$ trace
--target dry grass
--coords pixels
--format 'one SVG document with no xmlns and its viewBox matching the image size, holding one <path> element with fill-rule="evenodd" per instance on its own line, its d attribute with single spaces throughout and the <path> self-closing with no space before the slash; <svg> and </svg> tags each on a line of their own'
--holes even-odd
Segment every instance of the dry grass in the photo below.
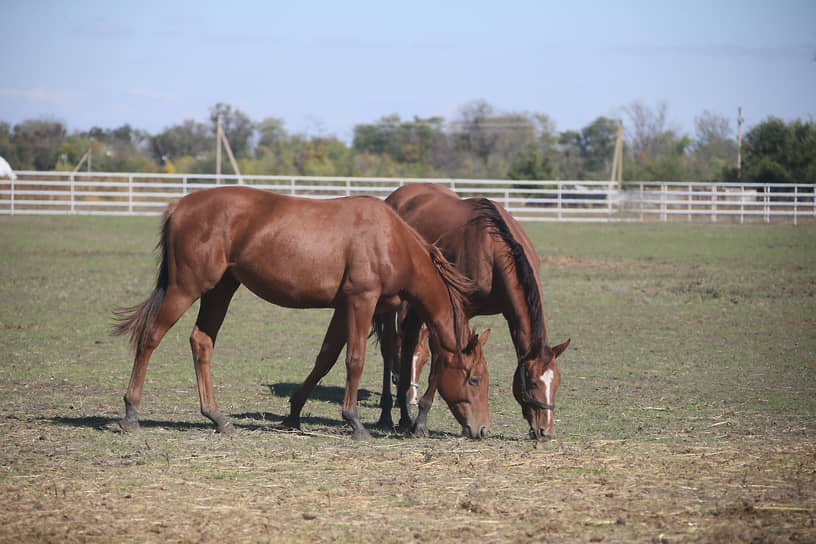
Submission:
<svg viewBox="0 0 816 544">
<path fill-rule="evenodd" d="M 114 424 L 97 418 L 68 425 L 59 419 L 21 420 L 7 418 L 3 420 L 1 541 L 83 542 L 92 541 L 142 542 L 261 541 L 460 542 L 470 536 L 484 542 L 533 541 L 658 541 L 801 542 L 816 539 L 814 519 L 816 512 L 816 448 L 811 444 L 772 443 L 759 439 L 723 440 L 717 445 L 687 445 L 621 440 L 582 442 L 557 441 L 539 445 L 506 439 L 477 442 L 446 436 L 420 441 L 385 438 L 362 444 L 350 442 L 345 434 L 283 432 L 269 424 L 227 438 L 196 427 L 183 431 L 154 427 L 132 436 L 115 433 Z"/>
<path fill-rule="evenodd" d="M 491 439 L 477 443 L 457 437 L 458 427 L 441 402 L 430 413 L 431 438 L 416 440 L 376 432 L 369 443 L 354 443 L 340 420 L 338 400 L 344 377 L 342 368 L 333 369 L 305 407 L 303 434 L 278 429 L 293 386 L 306 376 L 328 321 L 327 313 L 280 310 L 240 290 L 221 333 L 214 363 L 216 398 L 239 432 L 231 437 L 217 435 L 199 414 L 187 339 L 196 312 L 189 312 L 168 335 L 150 363 L 142 409 L 143 431 L 133 435 L 120 434 L 117 424 L 131 361 L 125 342 L 108 338 L 111 307 L 135 303 L 146 295 L 154 278 L 155 219 L 0 218 L 0 343 L 0 542 L 463 542 L 816 542 L 816 396 L 814 315 L 816 311 L 816 237 L 813 230 L 775 227 L 529 225 L 528 229 L 541 255 L 546 310 L 551 340 L 574 339 L 560 364 L 564 380 L 557 400 L 557 441 L 532 443 L 508 389 L 515 362 L 502 318 L 479 318 L 478 328 L 494 328 L 486 352 L 490 367 Z M 377 351 L 371 346 L 361 388 L 360 414 L 365 423 L 376 421 L 379 380 Z"/>
</svg>

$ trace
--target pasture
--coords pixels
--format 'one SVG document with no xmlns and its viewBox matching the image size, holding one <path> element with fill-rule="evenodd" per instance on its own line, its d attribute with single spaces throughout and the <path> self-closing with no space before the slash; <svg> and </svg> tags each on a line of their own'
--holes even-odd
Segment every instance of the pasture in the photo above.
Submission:
<svg viewBox="0 0 816 544">
<path fill-rule="evenodd" d="M 556 402 L 556 440 L 536 444 L 527 438 L 527 427 L 510 392 L 515 361 L 506 325 L 500 316 L 474 319 L 478 331 L 493 328 L 485 353 L 490 371 L 491 434 L 486 441 L 467 440 L 439 396 L 429 416 L 430 438 L 412 439 L 376 430 L 382 358 L 371 341 L 360 389 L 360 416 L 375 438 L 368 442 L 353 442 L 339 414 L 345 375 L 342 358 L 304 406 L 302 433 L 280 429 L 292 390 L 309 374 L 331 312 L 276 308 L 239 289 L 219 335 L 212 366 L 217 402 L 239 432 L 222 437 L 200 413 L 188 338 L 196 315 L 195 305 L 167 335 L 150 362 L 140 413 L 143 430 L 130 436 L 117 430 L 133 359 L 125 338 L 111 338 L 112 308 L 141 302 L 154 286 L 159 218 L 0 216 L 0 542 L 64 542 L 348 542 L 695 542 L 816 542 L 816 232 L 815 226 L 658 224 L 524 224 L 539 253 L 550 343 L 573 339 L 559 363 L 563 380 Z"/>
</svg>

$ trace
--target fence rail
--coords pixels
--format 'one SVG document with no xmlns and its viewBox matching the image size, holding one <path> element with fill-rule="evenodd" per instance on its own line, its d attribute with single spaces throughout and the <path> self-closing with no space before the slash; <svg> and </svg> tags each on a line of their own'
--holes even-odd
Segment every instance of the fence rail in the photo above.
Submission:
<svg viewBox="0 0 816 544">
<path fill-rule="evenodd" d="M 814 198 L 814 184 L 662 182 L 624 182 L 621 186 L 608 182 L 574 181 L 541 181 L 328 177 L 242 176 L 243 183 L 263 189 L 296 196 L 323 198 L 368 194 L 384 198 L 399 186 L 422 181 L 443 184 L 464 197 L 486 196 L 499 202 L 518 219 L 524 221 L 666 221 L 791 222 L 816 222 L 816 202 Z M 153 215 L 161 213 L 168 202 L 200 189 L 217 186 L 216 175 L 121 173 L 77 173 L 18 171 L 16 180 L 0 179 L 0 215 L 43 214 Z M 221 175 L 224 184 L 237 184 L 237 177 Z"/>
</svg>

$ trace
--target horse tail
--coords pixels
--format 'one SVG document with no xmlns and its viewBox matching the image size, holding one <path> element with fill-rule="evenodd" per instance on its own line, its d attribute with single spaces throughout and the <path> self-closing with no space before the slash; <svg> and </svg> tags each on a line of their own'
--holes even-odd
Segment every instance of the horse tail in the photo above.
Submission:
<svg viewBox="0 0 816 544">
<path fill-rule="evenodd" d="M 134 306 L 118 308 L 114 310 L 116 324 L 113 329 L 112 334 L 116 336 L 129 334 L 131 346 L 137 351 L 144 349 L 148 342 L 149 335 L 168 287 L 169 279 L 168 241 L 171 218 L 179 201 L 172 201 L 164 213 L 161 228 L 160 238 L 156 246 L 161 252 L 159 268 L 155 288 L 145 301 Z"/>
<path fill-rule="evenodd" d="M 369 337 L 370 339 L 373 335 L 376 339 L 376 345 L 382 345 L 382 341 L 384 332 L 383 314 L 375 314 L 372 319 L 371 331 L 370 332 Z"/>
<path fill-rule="evenodd" d="M 531 331 L 540 331 L 542 343 L 546 346 L 546 328 L 544 320 L 541 298 L 538 285 L 539 281 L 533 269 L 521 244 L 517 241 L 509 227 L 494 203 L 486 198 L 480 198 L 476 208 L 479 212 L 473 221 L 483 221 L 490 233 L 502 240 L 507 248 L 509 257 L 508 266 L 513 266 L 519 286 L 523 290 L 531 322 Z"/>
</svg>

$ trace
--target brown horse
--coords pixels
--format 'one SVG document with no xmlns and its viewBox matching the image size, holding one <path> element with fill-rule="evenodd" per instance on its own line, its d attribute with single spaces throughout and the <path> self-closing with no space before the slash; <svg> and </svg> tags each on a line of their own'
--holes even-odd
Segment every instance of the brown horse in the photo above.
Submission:
<svg viewBox="0 0 816 544">
<path fill-rule="evenodd" d="M 198 317 L 190 339 L 199 390 L 201 413 L 215 423 L 217 432 L 233 432 L 233 427 L 220 412 L 215 402 L 210 367 L 214 343 L 234 292 L 242 284 L 267 301 L 290 308 L 335 308 L 314 368 L 290 401 L 290 413 L 283 423 L 299 429 L 301 409 L 313 388 L 334 364 L 344 345 L 348 344 L 346 359 L 347 379 L 341 417 L 352 426 L 354 439 L 370 437 L 357 415 L 358 384 L 363 367 L 369 326 L 375 313 L 394 311 L 404 298 L 429 325 L 433 357 L 430 383 L 426 397 L 432 399 L 437 388 L 469 435 L 481 438 L 489 425 L 487 402 L 487 371 L 479 339 L 469 331 L 462 305 L 474 286 L 445 260 L 439 250 L 427 243 L 382 201 L 371 197 L 349 197 L 322 201 L 289 197 L 247 187 L 224 187 L 198 191 L 170 204 L 163 218 L 160 242 L 161 260 L 155 290 L 142 304 L 121 310 L 115 334 L 130 334 L 136 357 L 125 397 L 125 418 L 119 423 L 124 431 L 138 430 L 137 414 L 149 358 L 167 331 L 197 298 L 201 299 Z"/>
<path fill-rule="evenodd" d="M 569 346 L 569 341 L 553 347 L 548 346 L 538 269 L 539 261 L 531 241 L 519 224 L 498 204 L 483 198 L 460 199 L 457 194 L 442 185 L 420 183 L 403 186 L 394 192 L 385 200 L 428 241 L 437 245 L 458 270 L 478 285 L 466 307 L 467 316 L 502 314 L 508 323 L 519 364 L 513 380 L 513 392 L 530 427 L 530 436 L 537 439 L 554 437 L 554 413 L 555 395 L 560 383 L 560 375 L 556 358 Z M 389 342 L 384 340 L 385 374 L 389 373 L 395 351 L 388 355 Z M 390 421 L 390 406 L 384 406 L 381 421 Z M 405 368 L 400 375 L 412 375 L 411 370 Z"/>
</svg>

